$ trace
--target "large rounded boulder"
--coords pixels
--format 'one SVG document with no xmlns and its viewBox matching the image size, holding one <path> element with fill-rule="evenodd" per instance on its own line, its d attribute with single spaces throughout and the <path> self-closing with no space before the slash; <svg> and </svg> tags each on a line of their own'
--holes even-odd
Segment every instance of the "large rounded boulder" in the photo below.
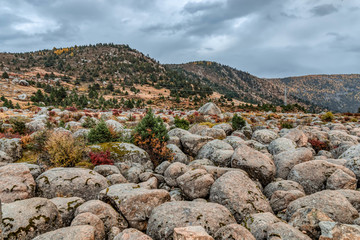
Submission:
<svg viewBox="0 0 360 240">
<path fill-rule="evenodd" d="M 214 235 L 221 227 L 229 224 L 236 223 L 235 219 L 231 214 L 228 209 L 221 205 L 215 203 L 199 202 L 175 201 L 177 202 L 171 202 L 165 203 L 155 208 L 152 212 L 148 223 L 147 234 L 155 240 L 165 240 L 172 239 L 174 228 L 190 226 L 201 226 L 205 228 L 210 235 Z"/>
<path fill-rule="evenodd" d="M 266 185 L 272 181 L 275 175 L 275 171 L 276 171 L 274 162 L 266 155 L 252 148 L 251 148 L 244 144 L 243 144 L 236 148 L 234 153 L 231 158 L 231 168 L 238 168 L 242 169 L 248 173 L 251 178 L 257 179 L 264 185 Z"/>
<path fill-rule="evenodd" d="M 253 213 L 262 212 L 272 212 L 272 210 L 268 200 L 259 189 L 257 185 L 251 180 L 245 172 L 241 171 L 231 171 L 226 173 L 216 180 L 212 186 L 210 192 L 210 201 L 218 203 L 228 208 L 233 215 L 234 215 L 238 222 L 240 222 L 248 215 Z"/>
<path fill-rule="evenodd" d="M 92 170 L 79 168 L 53 168 L 43 173 L 36 179 L 37 187 L 37 192 L 39 196 L 48 198 L 52 198 L 60 196 L 73 197 L 80 197 L 87 200 L 95 199 L 100 191 L 108 187 L 108 183 L 107 179 L 103 176 Z"/>
</svg>

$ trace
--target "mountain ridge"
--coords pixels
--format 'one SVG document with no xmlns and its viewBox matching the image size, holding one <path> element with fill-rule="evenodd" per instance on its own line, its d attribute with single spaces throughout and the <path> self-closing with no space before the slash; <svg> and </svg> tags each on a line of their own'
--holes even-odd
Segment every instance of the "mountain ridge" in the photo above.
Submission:
<svg viewBox="0 0 360 240">
<path fill-rule="evenodd" d="M 77 46 L 73 47 L 22 53 L 0 53 L 0 70 L 16 73 L 27 73 L 39 69 L 48 72 L 55 72 L 57 77 L 61 77 L 61 81 L 74 84 L 74 86 L 87 87 L 95 82 L 109 84 L 113 84 L 117 93 L 123 95 L 131 89 L 135 92 L 138 86 L 148 86 L 158 89 L 166 89 L 170 91 L 168 98 L 181 99 L 181 101 L 195 102 L 207 100 L 217 93 L 225 96 L 221 101 L 234 99 L 251 104 L 261 104 L 284 105 L 284 88 L 288 90 L 287 103 L 301 105 L 311 110 L 329 109 L 335 111 L 357 111 L 357 102 L 360 98 L 360 87 L 356 86 L 360 79 L 360 74 L 332 74 L 310 75 L 281 78 L 262 78 L 226 65 L 209 61 L 196 61 L 180 64 L 161 64 L 156 60 L 126 45 L 110 44 L 95 44 L 97 45 Z"/>
</svg>

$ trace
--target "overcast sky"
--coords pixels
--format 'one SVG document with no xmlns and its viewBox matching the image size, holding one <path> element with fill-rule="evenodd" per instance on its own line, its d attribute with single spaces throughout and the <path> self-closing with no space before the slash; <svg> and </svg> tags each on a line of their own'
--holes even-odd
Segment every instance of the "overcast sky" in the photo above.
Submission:
<svg viewBox="0 0 360 240">
<path fill-rule="evenodd" d="M 110 42 L 128 45 L 164 63 L 180 63 L 198 60 L 209 60 L 225 64 L 261 77 L 280 77 L 320 73 L 326 74 L 341 73 L 360 73 L 360 0 L 0 0 L 0 52 L 18 52 L 69 46 Z"/>
</svg>

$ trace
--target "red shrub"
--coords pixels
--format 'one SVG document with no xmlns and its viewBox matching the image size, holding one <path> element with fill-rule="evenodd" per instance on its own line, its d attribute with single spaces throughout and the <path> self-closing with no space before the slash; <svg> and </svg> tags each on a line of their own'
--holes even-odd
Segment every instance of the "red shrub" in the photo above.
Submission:
<svg viewBox="0 0 360 240">
<path fill-rule="evenodd" d="M 78 111 L 77 110 L 77 108 L 72 106 L 70 106 L 65 109 L 72 112 Z"/>
<path fill-rule="evenodd" d="M 108 151 L 103 152 L 103 151 L 101 152 L 91 152 L 90 151 L 89 156 L 91 160 L 91 162 L 94 166 L 101 165 L 113 165 L 114 163 L 112 159 L 110 157 L 110 152 Z"/>
<path fill-rule="evenodd" d="M 323 142 L 317 139 L 309 139 L 308 141 L 312 146 L 315 151 L 318 152 L 321 150 L 324 150 L 329 151 L 330 149 L 330 148 L 327 142 Z"/>
</svg>

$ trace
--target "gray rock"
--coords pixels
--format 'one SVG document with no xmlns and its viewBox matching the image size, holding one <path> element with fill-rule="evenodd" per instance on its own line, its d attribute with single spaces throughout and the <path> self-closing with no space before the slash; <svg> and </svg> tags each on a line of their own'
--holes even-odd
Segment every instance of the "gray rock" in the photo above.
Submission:
<svg viewBox="0 0 360 240">
<path fill-rule="evenodd" d="M 298 148 L 298 149 L 286 151 L 280 153 L 274 156 L 274 160 L 276 168 L 276 177 L 286 179 L 290 171 L 295 165 L 312 160 L 313 159 L 313 155 L 311 150 L 307 148 Z"/>
<path fill-rule="evenodd" d="M 192 134 L 188 134 L 186 135 L 185 135 L 180 138 L 183 148 L 184 152 L 190 155 L 195 156 L 197 155 L 199 151 L 204 145 L 214 139 L 211 137 L 203 136 Z"/>
<path fill-rule="evenodd" d="M 213 161 L 212 161 L 208 159 L 204 158 L 202 159 L 197 159 L 192 161 L 187 165 L 190 166 L 194 166 L 194 167 L 198 166 L 202 166 L 206 165 L 211 166 L 215 166 Z"/>
<path fill-rule="evenodd" d="M 230 135 L 233 131 L 233 129 L 231 125 L 227 123 L 220 123 L 222 124 L 218 124 L 213 127 L 213 129 L 221 129 L 225 131 L 226 135 Z"/>
<path fill-rule="evenodd" d="M 360 209 L 360 191 L 356 190 L 342 189 L 341 190 L 337 190 L 337 192 L 343 195 L 352 205 L 359 213 Z"/>
<path fill-rule="evenodd" d="M 327 215 L 335 221 L 343 223 L 352 223 L 359 215 L 357 211 L 345 197 L 340 193 L 336 191 L 332 190 L 325 190 L 295 200 L 290 203 L 286 211 L 287 220 L 290 220 L 292 216 L 298 209 L 308 207 L 317 209 L 321 211 Z"/>
<path fill-rule="evenodd" d="M 118 211 L 122 213 L 129 223 L 129 226 L 135 228 L 139 230 L 146 230 L 146 224 L 151 212 L 156 206 L 160 205 L 165 202 L 170 201 L 170 196 L 168 192 L 164 190 L 154 189 L 148 189 L 141 186 L 137 184 L 121 184 L 113 185 L 101 191 L 99 195 L 99 199 L 106 202 L 110 202 Z"/>
<path fill-rule="evenodd" d="M 337 170 L 341 170 L 349 176 L 346 178 L 342 177 L 341 181 L 343 182 L 342 186 L 351 186 L 354 180 L 356 181 L 354 173 L 348 169 L 342 166 L 334 164 L 321 160 L 311 161 L 302 163 L 294 166 L 288 175 L 288 179 L 297 182 L 302 185 L 306 194 L 311 194 L 323 190 L 327 188 L 327 182 L 328 178 L 332 176 Z M 336 178 L 339 179 L 339 175 L 337 175 Z M 346 179 L 346 182 L 342 181 Z M 316 171 L 313 170 L 316 169 Z"/>
<path fill-rule="evenodd" d="M 176 179 L 177 183 L 180 188 L 189 199 L 192 200 L 198 198 L 203 198 L 208 197 L 211 186 L 214 182 L 213 176 L 210 174 L 206 172 L 208 171 L 201 169 L 194 169 L 196 170 L 191 170 L 182 175 Z"/>
<path fill-rule="evenodd" d="M 188 166 L 182 163 L 177 162 L 170 164 L 167 168 L 164 173 L 164 177 L 166 182 L 168 185 L 173 187 L 177 186 L 177 182 L 176 179 L 187 171 L 188 171 Z"/>
<path fill-rule="evenodd" d="M 62 220 L 64 226 L 69 226 L 74 217 L 75 210 L 82 204 L 85 202 L 82 198 L 76 197 L 71 197 L 67 198 L 61 197 L 57 197 L 49 200 L 54 203 L 56 206 L 61 216 Z"/>
<path fill-rule="evenodd" d="M 174 240 L 191 239 L 212 240 L 214 240 L 215 239 L 211 237 L 202 226 L 186 226 L 188 227 L 175 228 L 174 231 L 173 238 Z"/>
<path fill-rule="evenodd" d="M 128 223 L 126 219 L 119 213 L 110 205 L 102 201 L 98 200 L 91 200 L 89 201 L 84 203 L 77 208 L 75 212 L 75 216 L 79 215 L 80 214 L 88 212 L 93 214 L 99 217 L 103 222 L 105 227 L 105 231 L 106 233 L 110 232 L 113 227 L 117 227 L 121 230 L 125 229 L 128 227 Z"/>
<path fill-rule="evenodd" d="M 3 228 L 3 235 L 4 239 L 15 240 L 28 240 L 32 239 L 37 236 L 46 232 L 51 231 L 58 228 L 62 226 L 61 216 L 60 215 L 55 204 L 50 201 L 50 200 L 42 198 L 30 198 L 32 199 L 21 200 L 6 204 L 2 204 L 2 210 L 3 218 L 2 222 Z"/>
<path fill-rule="evenodd" d="M 55 240 L 59 239 L 64 240 L 97 240 L 95 237 L 95 228 L 92 226 L 86 225 L 83 225 L 79 226 L 74 226 L 62 228 L 43 234 L 33 239 L 34 240 Z"/>
<path fill-rule="evenodd" d="M 231 158 L 231 168 L 238 168 L 242 169 L 248 173 L 251 178 L 257 179 L 264 185 L 266 185 L 273 180 L 276 171 L 274 162 L 268 157 L 262 153 L 251 148 L 245 145 L 240 145 L 235 151 Z"/>
<path fill-rule="evenodd" d="M 235 149 L 241 145 L 241 144 L 245 144 L 246 142 L 245 140 L 239 137 L 235 136 L 230 136 L 226 137 L 226 139 L 224 139 L 225 142 L 229 144 L 234 148 L 232 149 Z"/>
<path fill-rule="evenodd" d="M 288 190 L 290 191 L 276 190 L 272 195 L 270 200 L 270 204 L 274 212 L 278 212 L 283 210 L 286 209 L 290 202 L 291 202 L 301 197 L 305 197 L 305 193 L 298 190 Z"/>
<path fill-rule="evenodd" d="M 206 115 L 220 115 L 221 113 L 221 112 L 220 108 L 215 105 L 214 103 L 210 102 L 207 103 L 203 105 L 203 106 L 199 108 L 198 112 L 201 114 Z"/>
<path fill-rule="evenodd" d="M 326 214 L 319 210 L 314 208 L 299 208 L 292 216 L 292 217 L 289 222 L 290 225 L 298 229 L 313 239 L 319 239 L 320 234 L 321 234 L 319 223 L 322 221 L 334 221 L 326 215 Z"/>
<path fill-rule="evenodd" d="M 306 146 L 308 142 L 308 138 L 304 132 L 303 131 L 296 128 L 297 129 L 292 129 L 287 132 L 283 137 L 291 140 L 296 143 L 298 147 L 304 147 Z"/>
<path fill-rule="evenodd" d="M 238 224 L 230 224 L 221 228 L 214 234 L 215 240 L 228 240 L 232 239 L 237 240 L 235 239 L 251 240 L 255 240 L 255 237 L 244 227 Z"/>
<path fill-rule="evenodd" d="M 77 215 L 73 220 L 71 223 L 71 226 L 76 226 L 89 225 L 94 227 L 95 231 L 95 239 L 104 239 L 105 237 L 105 228 L 103 223 L 101 219 L 97 216 L 91 213 L 87 212 L 86 213 L 82 213 Z"/>
<path fill-rule="evenodd" d="M 49 198 L 53 198 L 59 196 L 76 197 L 80 197 L 87 200 L 95 199 L 100 191 L 108 186 L 107 179 L 94 171 L 88 169 L 74 168 L 53 168 L 43 173 L 36 179 L 37 187 L 37 192 L 39 196 Z"/>
<path fill-rule="evenodd" d="M 227 207 L 233 215 L 234 215 L 238 222 L 241 222 L 244 217 L 249 214 L 259 212 L 259 211 L 266 212 L 273 212 L 268 201 L 266 198 L 258 188 L 256 184 L 249 178 L 245 172 L 239 171 L 231 171 L 226 173 L 216 180 L 212 186 L 210 192 L 210 201 L 218 203 Z"/>
<path fill-rule="evenodd" d="M 199 131 L 198 130 L 195 134 L 202 136 L 212 137 L 214 139 L 224 139 L 226 138 L 226 134 L 224 130 L 223 129 L 211 128 L 206 128 Z"/>
<path fill-rule="evenodd" d="M 36 120 L 32 120 L 32 121 L 25 124 L 26 128 L 30 131 L 33 132 L 45 130 L 46 126 L 43 120 L 41 119 L 34 119 Z"/>
<path fill-rule="evenodd" d="M 155 208 L 152 212 L 148 223 L 147 234 L 155 240 L 170 240 L 173 234 L 174 228 L 190 226 L 201 226 L 205 228 L 210 235 L 215 234 L 221 227 L 229 224 L 236 223 L 234 218 L 229 211 L 225 207 L 215 203 L 193 202 L 178 201 L 172 202 L 165 203 Z"/>
<path fill-rule="evenodd" d="M 8 154 L 3 151 L 0 151 L 0 163 L 10 163 L 14 162 L 14 158 L 13 160 Z"/>
<path fill-rule="evenodd" d="M 304 193 L 306 193 L 305 192 L 302 186 L 298 183 L 294 181 L 290 180 L 279 180 L 281 181 L 276 181 L 269 184 L 265 187 L 264 191 L 264 195 L 269 199 L 271 199 L 272 194 L 276 191 L 280 191 L 278 190 L 285 191 L 297 190 Z"/>
<path fill-rule="evenodd" d="M 178 146 L 171 144 L 167 144 L 167 148 L 171 150 L 174 154 L 174 157 L 173 162 L 180 162 L 186 164 L 189 162 L 188 158 L 181 150 Z"/>
<path fill-rule="evenodd" d="M 252 139 L 264 144 L 269 144 L 274 140 L 278 138 L 278 135 L 274 132 L 270 130 L 266 129 L 262 129 L 260 130 L 256 130 L 253 134 Z"/>
<path fill-rule="evenodd" d="M 168 161 L 164 161 L 158 165 L 155 169 L 154 172 L 160 174 L 164 174 L 165 170 L 172 164 Z"/>
<path fill-rule="evenodd" d="M 35 189 L 36 185 L 28 167 L 24 165 L 20 164 L 8 164 L 0 168 L 0 199 L 2 203 L 8 203 L 29 198 L 35 196 Z"/>
<path fill-rule="evenodd" d="M 183 136 L 187 135 L 191 135 L 191 133 L 190 132 L 180 128 L 175 128 L 171 130 L 168 133 L 169 137 L 178 137 L 180 140 Z"/>
<path fill-rule="evenodd" d="M 196 158 L 199 159 L 205 158 L 209 159 L 214 162 L 215 165 L 220 166 L 229 166 L 231 157 L 233 155 L 234 151 L 234 150 L 231 145 L 221 140 L 216 139 L 209 142 L 204 145 L 199 151 Z"/>
<path fill-rule="evenodd" d="M 290 150 L 294 150 L 296 147 L 296 143 L 291 140 L 287 138 L 278 138 L 270 143 L 268 147 L 269 152 L 274 155 L 276 155 L 282 152 Z"/>
<path fill-rule="evenodd" d="M 112 165 L 97 165 L 99 166 L 95 166 L 93 170 L 98 173 L 105 177 L 106 177 L 113 174 L 120 174 L 120 173 L 119 169 L 116 166 Z"/>
<path fill-rule="evenodd" d="M 252 214 L 248 216 L 243 220 L 242 225 L 246 227 L 253 235 L 256 239 L 257 240 L 262 240 L 267 238 L 267 232 L 270 226 L 275 223 L 282 221 L 276 217 L 276 216 L 269 212 L 265 212 L 267 213 L 258 213 Z"/>
<path fill-rule="evenodd" d="M 106 177 L 107 179 L 110 183 L 110 185 L 118 184 L 123 183 L 128 183 L 128 182 L 125 177 L 121 174 L 114 174 L 110 175 Z"/>
<path fill-rule="evenodd" d="M 87 139 L 88 135 L 90 131 L 89 129 L 80 129 L 78 130 L 73 133 L 73 137 L 76 138 L 82 138 Z"/>
<path fill-rule="evenodd" d="M 267 234 L 267 239 L 271 240 L 275 239 L 288 240 L 295 240 L 293 239 L 300 240 L 311 240 L 311 238 L 309 237 L 290 225 L 283 222 L 279 222 L 272 224 L 269 228 Z"/>
<path fill-rule="evenodd" d="M 21 142 L 19 138 L 14 138 L 10 139 L 6 138 L 1 138 L 0 141 L 0 151 L 2 151 L 6 153 L 13 161 L 16 161 L 22 157 L 22 151 Z"/>
<path fill-rule="evenodd" d="M 133 228 L 128 228 L 123 231 L 114 238 L 114 240 L 152 240 L 152 238 L 138 230 Z"/>
<path fill-rule="evenodd" d="M 319 239 L 323 240 L 330 239 L 337 239 L 341 240 L 354 239 L 360 239 L 360 226 L 356 225 L 353 225 L 343 224 L 327 221 L 323 221 L 319 223 L 319 225 L 321 229 L 321 235 Z"/>
</svg>

